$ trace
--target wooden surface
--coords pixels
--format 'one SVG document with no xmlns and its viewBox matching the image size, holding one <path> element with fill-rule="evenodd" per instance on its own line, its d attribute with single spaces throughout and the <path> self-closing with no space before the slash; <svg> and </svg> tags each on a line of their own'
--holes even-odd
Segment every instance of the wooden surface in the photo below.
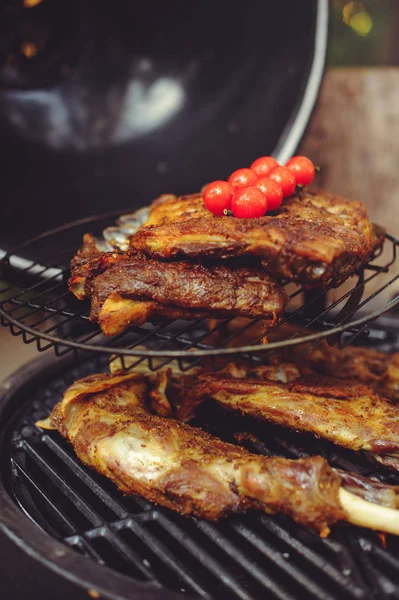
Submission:
<svg viewBox="0 0 399 600">
<path fill-rule="evenodd" d="M 318 102 L 299 152 L 310 157 L 323 168 L 317 179 L 317 186 L 329 191 L 364 202 L 373 221 L 382 225 L 391 233 L 399 237 L 399 68 L 349 68 L 326 71 Z M 392 297 L 399 292 L 399 283 L 395 282 L 373 306 Z M 399 272 L 398 266 L 394 272 Z"/>
</svg>

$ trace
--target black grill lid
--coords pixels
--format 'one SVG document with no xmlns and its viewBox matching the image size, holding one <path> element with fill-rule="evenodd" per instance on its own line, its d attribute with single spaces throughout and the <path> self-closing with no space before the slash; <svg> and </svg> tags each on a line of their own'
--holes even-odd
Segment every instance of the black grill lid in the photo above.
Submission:
<svg viewBox="0 0 399 600">
<path fill-rule="evenodd" d="M 257 156 L 273 153 L 284 162 L 294 153 L 310 117 L 322 77 L 327 39 L 328 0 L 270 2 L 252 0 L 232 6 L 228 1 L 201 0 L 194 8 L 186 0 L 104 3 L 93 0 L 45 0 L 32 8 L 22 8 L 23 2 L 6 2 L 0 13 L 0 153 L 2 157 L 2 199 L 0 206 L 0 248 L 5 249 L 49 228 L 89 214 L 105 212 L 119 206 L 131 209 L 148 203 L 160 193 L 193 193 L 210 180 L 227 177 L 233 170 L 251 163 Z M 23 72 L 11 73 L 16 62 L 15 52 L 34 35 L 43 35 L 44 44 L 31 59 L 22 58 Z"/>
</svg>

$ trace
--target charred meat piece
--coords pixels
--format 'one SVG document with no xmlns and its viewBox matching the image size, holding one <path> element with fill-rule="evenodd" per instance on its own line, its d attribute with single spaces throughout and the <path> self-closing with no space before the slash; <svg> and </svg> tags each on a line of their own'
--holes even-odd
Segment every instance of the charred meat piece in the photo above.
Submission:
<svg viewBox="0 0 399 600">
<path fill-rule="evenodd" d="M 312 341 L 286 347 L 263 354 L 272 365 L 281 367 L 282 375 L 281 381 L 292 381 L 297 370 L 297 377 L 316 374 L 362 383 L 368 385 L 377 393 L 393 401 L 399 401 L 399 353 L 389 354 L 365 347 L 355 346 L 350 346 L 342 348 L 338 346 L 329 346 L 327 339 L 319 340 L 316 344 Z M 218 329 L 216 334 L 212 338 L 213 343 L 229 347 L 238 347 L 271 343 L 287 340 L 294 337 L 298 332 L 298 327 L 287 322 L 270 332 L 261 322 L 254 322 L 250 324 L 242 319 L 234 319 Z M 315 332 L 308 330 L 301 330 L 300 335 L 306 336 Z M 290 371 L 288 379 L 284 377 L 284 373 L 288 367 Z M 263 378 L 260 373 L 261 367 L 256 378 Z M 252 366 L 248 363 L 247 373 Z M 208 327 L 213 328 L 213 320 Z"/>
<path fill-rule="evenodd" d="M 150 214 L 144 226 L 163 225 L 174 222 L 186 220 L 199 217 L 204 218 L 213 218 L 212 213 L 207 210 L 204 205 L 201 193 L 197 193 L 178 197 L 171 195 L 163 195 L 153 201 L 150 208 Z"/>
<path fill-rule="evenodd" d="M 70 265 L 71 273 L 77 272 L 88 261 L 93 259 L 98 256 L 101 252 L 98 247 L 98 240 L 90 234 L 85 234 L 83 238 L 83 244 L 76 254 L 73 258 Z"/>
<path fill-rule="evenodd" d="M 317 374 L 343 380 L 348 380 L 365 384 L 378 394 L 395 402 L 399 401 L 399 353 L 388 354 L 369 348 L 357 346 L 350 346 L 342 348 L 335 346 L 330 346 L 326 340 L 321 340 L 316 345 L 312 342 L 284 348 L 270 353 L 270 358 L 274 364 L 290 363 L 295 364 L 299 373 L 303 376 Z M 279 333 L 283 335 L 285 339 L 290 335 L 285 324 L 281 332 L 277 330 L 268 337 L 271 342 L 275 341 Z M 291 326 L 291 334 L 296 330 Z M 305 331 L 302 335 L 309 333 Z M 246 343 L 250 343 L 246 338 Z"/>
<path fill-rule="evenodd" d="M 399 401 L 399 353 L 387 354 L 369 348 L 349 346 L 344 348 L 329 346 L 327 340 L 323 340 L 313 347 L 312 343 L 283 348 L 282 350 L 269 352 L 270 365 L 261 365 L 256 368 L 249 364 L 247 368 L 241 364 L 242 377 L 247 376 L 258 379 L 272 379 L 277 380 L 275 376 L 270 376 L 271 372 L 279 373 L 278 380 L 285 382 L 289 382 L 302 376 L 319 375 L 330 377 L 335 379 L 365 384 L 377 394 L 395 402 Z"/>
<path fill-rule="evenodd" d="M 295 460 L 257 456 L 197 429 L 172 420 L 152 415 L 145 406 L 148 389 L 147 380 L 139 374 L 117 376 L 95 375 L 77 382 L 67 390 L 61 402 L 56 405 L 49 419 L 37 424 L 43 428 L 56 429 L 71 442 L 79 458 L 86 464 L 112 480 L 124 493 L 141 495 L 149 500 L 181 513 L 213 520 L 252 508 L 256 508 L 272 514 L 283 512 L 304 525 L 311 527 L 325 537 L 333 524 L 340 520 L 355 520 L 356 523 L 399 533 L 399 513 L 395 511 L 398 493 L 396 488 L 390 487 L 392 494 L 382 494 L 379 486 L 374 500 L 385 506 L 370 503 L 350 493 L 341 486 L 343 479 L 322 457 L 318 456 Z M 370 510 L 366 517 L 358 511 L 359 503 Z M 373 482 L 369 481 L 368 494 L 372 494 Z M 351 481 L 351 487 L 359 487 L 359 481 Z"/>
<path fill-rule="evenodd" d="M 275 216 L 267 216 L 255 219 L 240 219 L 232 217 L 214 217 L 204 216 L 205 208 L 193 211 L 193 215 L 183 207 L 191 200 L 182 198 L 170 199 L 152 209 L 148 223 L 162 223 L 158 225 L 143 225 L 130 240 L 130 246 L 151 256 L 167 259 L 177 256 L 199 259 L 210 258 L 224 259 L 239 256 L 256 257 L 262 260 L 263 268 L 275 277 L 306 284 L 339 285 L 366 263 L 382 240 L 369 220 L 364 205 L 329 194 L 306 191 L 288 199 L 277 210 Z M 170 205 L 171 220 L 166 223 L 165 205 Z M 172 211 L 173 203 L 178 207 L 179 211 Z M 162 209 L 162 217 L 158 216 Z"/>
<path fill-rule="evenodd" d="M 103 253 L 74 269 L 68 287 L 80 300 L 87 295 L 91 300 L 91 320 L 98 322 L 106 335 L 114 335 L 123 331 L 131 324 L 139 325 L 147 321 L 158 321 L 166 318 L 179 319 L 193 319 L 213 316 L 220 318 L 231 316 L 261 317 L 269 319 L 274 324 L 284 311 L 288 298 L 284 290 L 270 276 L 258 270 L 244 267 L 224 266 L 206 266 L 182 261 L 164 263 L 138 254 L 130 255 L 113 252 Z"/>
<path fill-rule="evenodd" d="M 328 345 L 327 341 L 323 340 L 317 346 L 307 345 L 300 345 L 285 349 L 280 353 L 282 359 L 295 363 L 302 374 L 316 373 L 340 379 L 350 380 L 366 384 L 379 394 L 394 401 L 399 401 L 399 353 L 387 354 L 368 348 L 350 346 L 345 348 L 332 347 Z"/>
<path fill-rule="evenodd" d="M 290 429 L 308 432 L 329 440 L 336 444 L 356 451 L 363 450 L 371 453 L 378 462 L 399 469 L 399 409 L 364 385 L 318 376 L 311 376 L 286 383 L 248 379 L 229 378 L 222 374 L 205 374 L 198 377 L 196 386 L 191 386 L 191 392 L 186 397 L 179 410 L 179 419 L 188 420 L 192 417 L 196 407 L 206 398 L 210 398 L 229 409 L 235 410 L 260 420 L 270 421 Z"/>
</svg>

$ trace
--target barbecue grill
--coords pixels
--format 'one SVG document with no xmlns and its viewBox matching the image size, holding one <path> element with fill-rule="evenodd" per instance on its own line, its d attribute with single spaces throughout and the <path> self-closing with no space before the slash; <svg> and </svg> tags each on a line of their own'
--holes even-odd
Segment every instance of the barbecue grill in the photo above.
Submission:
<svg viewBox="0 0 399 600">
<path fill-rule="evenodd" d="M 399 277 L 391 274 L 396 266 L 399 241 L 387 233 L 384 254 L 374 256 L 364 270 L 339 292 L 287 288 L 292 301 L 283 323 L 295 323 L 296 330 L 265 346 L 252 334 L 251 345 L 232 346 L 240 334 L 257 331 L 258 321 L 249 322 L 225 335 L 231 323 L 226 319 L 211 326 L 204 320 L 135 327 L 109 340 L 88 319 L 89 305 L 78 301 L 67 291 L 68 264 L 86 230 L 101 236 L 123 210 L 88 218 L 89 211 L 104 211 L 115 196 L 131 207 L 170 188 L 181 194 L 267 151 L 284 160 L 293 153 L 310 115 L 322 75 L 326 36 L 326 0 L 312 3 L 272 3 L 277 15 L 295 14 L 286 40 L 272 22 L 270 41 L 284 46 L 265 62 L 267 36 L 262 36 L 262 47 L 233 75 L 240 85 L 228 87 L 229 95 L 210 105 L 208 114 L 199 115 L 194 104 L 181 113 L 187 135 L 183 135 L 179 117 L 144 137 L 120 140 L 113 137 L 115 122 L 97 139 L 86 122 L 69 138 L 58 137 L 59 146 L 55 150 L 46 118 L 38 121 L 29 92 L 37 86 L 46 90 L 47 98 L 59 95 L 68 99 L 67 107 L 73 115 L 74 97 L 82 88 L 99 97 L 93 79 L 114 81 L 102 63 L 104 56 L 117 62 L 121 88 L 128 86 L 127 65 L 132 55 L 118 42 L 132 18 L 126 2 L 115 20 L 98 4 L 70 2 L 71 18 L 85 19 L 75 47 L 61 35 L 54 61 L 30 62 L 21 79 L 10 84 L 0 72 L 0 105 L 6 162 L 2 185 L 11 202 L 3 203 L 0 222 L 1 248 L 10 250 L 10 244 L 49 227 L 57 227 L 7 252 L 0 251 L 0 320 L 12 333 L 45 354 L 3 382 L 0 391 L 0 564 L 2 595 L 8 598 L 107 598 L 111 600 L 204 598 L 255 600 L 260 598 L 336 600 L 399 597 L 399 540 L 393 537 L 381 538 L 376 533 L 346 525 L 337 526 L 326 540 L 285 518 L 255 513 L 231 518 L 218 524 L 181 517 L 138 497 L 124 497 L 112 483 L 77 461 L 73 449 L 55 432 L 43 432 L 34 423 L 46 416 L 73 380 L 107 369 L 111 360 L 119 358 L 129 369 L 144 363 L 154 372 L 176 359 L 182 370 L 189 370 L 206 356 L 221 364 L 241 356 L 256 362 L 268 361 L 273 350 L 306 341 L 316 344 L 325 337 L 331 345 L 364 344 L 385 351 L 399 351 L 398 327 L 385 313 L 399 304 L 399 296 L 375 307 L 374 303 Z M 226 420 L 220 408 L 203 408 L 197 423 L 229 442 L 240 441 L 253 452 L 294 458 L 320 453 L 335 467 L 351 470 L 398 485 L 399 476 L 361 454 L 338 448 L 331 443 L 236 416 Z M 233 138 L 242 123 L 249 139 L 226 145 L 226 130 Z M 258 124 L 258 106 L 266 107 L 274 117 Z M 71 74 L 64 80 L 57 59 L 66 57 Z M 173 145 L 175 153 L 165 165 L 162 152 Z M 109 108 L 105 101 L 94 108 L 102 118 Z M 57 226 L 73 214 L 83 218 L 69 225 Z M 13 107 L 21 107 L 23 119 L 10 119 Z M 22 170 L 26 176 L 24 186 L 14 185 Z M 270 85 L 276 70 L 282 74 L 277 85 Z M 200 131 L 201 144 L 193 144 L 194 131 Z M 47 210 L 57 196 L 58 210 Z M 26 211 L 23 225 L 15 211 Z M 232 19 L 242 32 L 239 13 Z M 201 67 L 209 75 L 209 57 Z M 72 144 L 80 139 L 85 153 Z M 220 148 L 209 160 L 209 148 Z M 244 100 L 239 87 L 247 86 Z M 223 332 L 223 344 L 214 340 Z"/>
<path fill-rule="evenodd" d="M 68 385 L 76 379 L 108 368 L 110 361 L 119 358 L 130 368 L 145 362 L 153 372 L 177 359 L 182 370 L 189 370 L 205 356 L 226 362 L 241 355 L 254 361 L 267 361 L 274 349 L 307 341 L 317 344 L 324 337 L 332 344 L 362 343 L 393 352 L 399 345 L 393 320 L 382 315 L 399 303 L 399 296 L 366 313 L 368 305 L 399 278 L 388 273 L 396 261 L 399 241 L 387 233 L 382 254 L 379 250 L 357 277 L 331 300 L 329 290 L 309 293 L 300 288 L 288 289 L 295 306 L 282 321 L 296 324 L 295 332 L 265 346 L 253 338 L 251 345 L 230 347 L 234 337 L 258 327 L 258 320 L 250 321 L 213 345 L 214 336 L 231 323 L 226 319 L 210 327 L 206 320 L 138 326 L 108 340 L 88 318 L 89 305 L 78 301 L 67 291 L 68 263 L 87 229 L 100 237 L 114 222 L 118 213 L 84 219 L 40 235 L 0 260 L 2 279 L 9 282 L 2 287 L 0 309 L 2 324 L 46 355 L 4 383 L 0 407 L 2 469 L 0 477 L 1 533 L 32 561 L 36 581 L 41 572 L 45 587 L 71 586 L 82 598 L 178 598 L 185 597 L 257 599 L 261 597 L 297 599 L 303 597 L 322 599 L 396 597 L 399 584 L 398 540 L 389 535 L 386 548 L 379 534 L 345 525 L 337 527 L 326 541 L 285 518 L 256 514 L 234 517 L 218 524 L 182 517 L 137 497 L 124 497 L 111 483 L 79 462 L 70 446 L 55 432 L 42 432 L 34 422 L 47 416 Z M 228 441 L 235 442 L 238 433 L 246 432 L 243 443 L 253 452 L 291 457 L 321 454 L 335 467 L 353 470 L 388 483 L 399 483 L 399 476 L 358 453 L 347 451 L 321 440 L 238 417 L 225 420 L 219 408 L 201 413 L 198 424 Z M 23 270 L 14 268 L 23 256 L 27 256 Z M 139 219 L 145 219 L 148 208 L 140 210 Z"/>
</svg>

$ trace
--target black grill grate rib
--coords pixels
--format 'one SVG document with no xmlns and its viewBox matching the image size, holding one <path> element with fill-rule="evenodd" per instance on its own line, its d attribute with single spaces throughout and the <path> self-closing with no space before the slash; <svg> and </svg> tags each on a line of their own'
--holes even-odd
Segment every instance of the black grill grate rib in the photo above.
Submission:
<svg viewBox="0 0 399 600">
<path fill-rule="evenodd" d="M 372 598 L 396 598 L 399 590 L 399 539 L 388 535 L 386 549 L 377 533 L 345 525 L 336 527 L 330 537 L 324 540 L 282 516 L 272 517 L 262 513 L 233 517 L 217 524 L 181 517 L 166 509 L 156 507 L 142 498 L 122 496 L 110 481 L 84 466 L 75 456 L 73 449 L 55 432 L 44 432 L 35 426 L 36 420 L 45 417 L 68 385 L 78 378 L 98 371 L 98 361 L 91 360 L 64 372 L 49 382 L 41 384 L 27 399 L 20 411 L 8 424 L 3 442 L 3 475 L 7 490 L 22 509 L 38 526 L 84 555 L 138 580 L 150 582 L 167 598 L 167 589 L 203 598 L 256 600 L 264 597 L 281 600 L 305 598 L 312 600 L 368 600 Z M 221 408 L 214 407 L 202 417 L 207 429 L 232 442 L 237 432 L 247 431 L 253 434 L 245 444 L 251 451 L 295 457 L 318 453 L 326 457 L 332 465 L 375 476 L 384 481 L 399 484 L 399 474 L 372 462 L 362 454 L 340 449 L 330 443 L 308 436 L 285 431 L 273 425 L 264 426 L 238 416 L 228 420 L 222 418 Z M 386 345 L 390 329 L 373 329 L 371 337 Z"/>
</svg>

